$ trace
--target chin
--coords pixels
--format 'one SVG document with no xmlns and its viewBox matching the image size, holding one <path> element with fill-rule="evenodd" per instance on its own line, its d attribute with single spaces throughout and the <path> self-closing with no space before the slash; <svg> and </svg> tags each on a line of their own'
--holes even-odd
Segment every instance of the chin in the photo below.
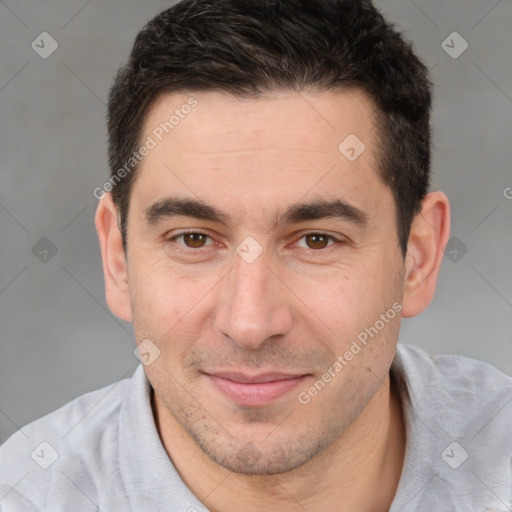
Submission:
<svg viewBox="0 0 512 512">
<path fill-rule="evenodd" d="M 279 438 L 272 443 L 266 438 L 255 441 L 247 441 L 241 440 L 235 441 L 231 439 L 224 443 L 219 442 L 209 443 L 204 439 L 199 443 L 200 447 L 209 458 L 219 465 L 236 474 L 251 476 L 263 476 L 276 475 L 292 471 L 306 464 L 325 447 L 316 442 L 309 436 L 305 439 L 296 439 L 292 441 L 283 442 Z"/>
</svg>

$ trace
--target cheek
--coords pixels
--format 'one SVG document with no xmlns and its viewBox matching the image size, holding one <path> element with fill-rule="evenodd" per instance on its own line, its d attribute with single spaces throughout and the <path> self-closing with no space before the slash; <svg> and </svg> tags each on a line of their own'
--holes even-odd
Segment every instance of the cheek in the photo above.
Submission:
<svg viewBox="0 0 512 512">
<path fill-rule="evenodd" d="M 387 275 L 380 271 L 377 265 L 371 266 L 353 265 L 333 270 L 326 276 L 308 281 L 295 277 L 295 281 L 291 287 L 300 291 L 300 297 L 303 302 L 302 310 L 313 312 L 312 321 L 317 323 L 325 333 L 327 337 L 336 340 L 342 349 L 346 342 L 354 337 L 363 329 L 378 319 L 380 314 L 385 312 L 392 304 L 394 294 L 389 283 L 385 282 Z"/>
<path fill-rule="evenodd" d="M 132 305 L 134 313 L 134 325 L 139 331 L 144 332 L 159 339 L 186 314 L 186 303 L 191 294 L 186 293 L 186 287 L 180 279 L 173 278 L 170 270 L 162 265 L 139 264 L 136 270 L 130 276 L 130 285 Z"/>
<path fill-rule="evenodd" d="M 173 354 L 177 358 L 177 352 L 185 352 L 187 347 L 191 347 L 200 336 L 200 332 L 205 328 L 215 302 L 212 298 L 216 291 L 215 284 L 220 280 L 216 272 L 197 272 L 195 277 L 192 271 L 185 276 L 167 263 L 151 263 L 147 264 L 139 264 L 137 270 L 131 277 L 131 290 L 132 306 L 134 313 L 134 328 L 138 340 L 147 337 L 155 341 L 163 353 Z"/>
</svg>

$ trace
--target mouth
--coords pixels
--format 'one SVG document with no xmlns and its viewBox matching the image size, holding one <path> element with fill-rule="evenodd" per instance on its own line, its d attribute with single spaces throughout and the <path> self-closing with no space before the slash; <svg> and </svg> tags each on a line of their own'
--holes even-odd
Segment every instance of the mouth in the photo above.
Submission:
<svg viewBox="0 0 512 512">
<path fill-rule="evenodd" d="M 219 391 L 232 402 L 239 406 L 252 407 L 260 407 L 269 405 L 290 392 L 311 375 L 307 374 L 290 374 L 275 372 L 252 375 L 235 372 L 217 372 L 204 374 L 209 380 L 217 391 Z"/>
</svg>

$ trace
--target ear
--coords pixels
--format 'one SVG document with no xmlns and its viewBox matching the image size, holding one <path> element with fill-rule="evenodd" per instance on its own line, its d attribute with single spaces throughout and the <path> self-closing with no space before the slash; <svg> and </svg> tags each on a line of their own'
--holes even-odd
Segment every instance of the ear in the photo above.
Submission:
<svg viewBox="0 0 512 512">
<path fill-rule="evenodd" d="M 121 319 L 130 322 L 132 321 L 132 314 L 128 282 L 127 263 L 122 244 L 122 239 L 120 230 L 118 224 L 118 218 L 117 211 L 110 193 L 105 193 L 99 202 L 95 216 L 95 223 L 100 243 L 104 275 L 107 304 L 112 312 Z"/>
<path fill-rule="evenodd" d="M 445 247 L 448 241 L 450 229 L 450 208 L 448 198 L 440 190 L 427 194 L 422 203 L 421 212 L 416 215 L 412 223 L 408 243 L 405 265 L 405 276 L 402 317 L 411 317 L 420 313 L 428 306 L 432 299 L 435 291 L 439 271 L 442 261 Z"/>
</svg>

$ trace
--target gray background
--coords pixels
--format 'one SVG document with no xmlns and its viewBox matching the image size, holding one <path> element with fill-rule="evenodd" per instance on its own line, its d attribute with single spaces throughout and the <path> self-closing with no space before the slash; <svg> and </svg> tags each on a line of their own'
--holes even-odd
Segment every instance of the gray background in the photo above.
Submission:
<svg viewBox="0 0 512 512">
<path fill-rule="evenodd" d="M 0 443 L 21 426 L 57 408 L 81 394 L 130 375 L 138 363 L 133 354 L 134 343 L 131 326 L 112 316 L 106 307 L 99 248 L 93 221 L 96 202 L 91 192 L 107 178 L 105 115 L 105 103 L 115 70 L 126 60 L 137 31 L 153 16 L 173 3 L 164 1 L 78 0 L 7 0 L 0 3 L 0 172 Z M 452 237 L 442 268 L 436 296 L 429 309 L 414 319 L 404 320 L 399 342 L 423 346 L 432 353 L 456 353 L 486 361 L 512 375 L 512 198 L 512 174 L 509 167 L 512 160 L 512 4 L 503 0 L 379 0 L 374 3 L 414 42 L 416 51 L 431 69 L 435 87 L 433 188 L 444 190 L 452 204 Z M 58 42 L 58 48 L 47 60 L 40 57 L 30 45 L 45 30 Z M 454 30 L 470 45 L 459 58 L 452 58 L 441 45 Z M 32 248 L 46 236 L 58 251 L 37 257 Z M 461 39 L 448 38 L 452 53 L 460 49 Z"/>
</svg>

